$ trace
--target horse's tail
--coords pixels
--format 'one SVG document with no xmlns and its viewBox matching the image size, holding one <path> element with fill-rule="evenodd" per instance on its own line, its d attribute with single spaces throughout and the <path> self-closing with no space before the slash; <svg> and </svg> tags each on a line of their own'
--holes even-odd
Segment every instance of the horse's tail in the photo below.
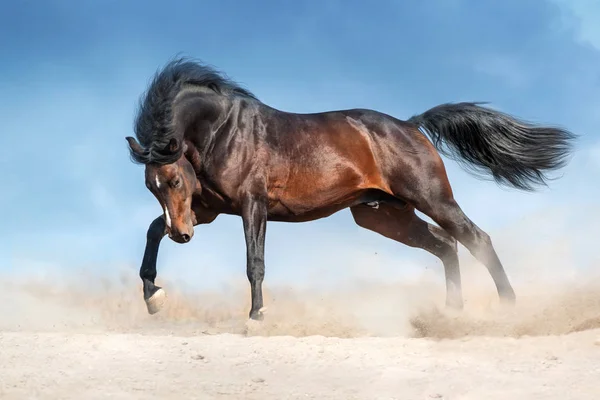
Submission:
<svg viewBox="0 0 600 400">
<path fill-rule="evenodd" d="M 512 116 L 478 105 L 482 103 L 458 103 L 439 105 L 419 115 L 411 117 L 408 121 L 420 126 L 431 139 L 437 150 L 459 162 L 473 175 L 491 175 L 497 183 L 508 185 L 524 190 L 534 190 L 534 185 L 546 185 L 547 172 L 564 167 L 572 150 L 572 142 L 577 136 L 568 131 L 554 127 L 538 126 L 517 119 Z"/>
</svg>

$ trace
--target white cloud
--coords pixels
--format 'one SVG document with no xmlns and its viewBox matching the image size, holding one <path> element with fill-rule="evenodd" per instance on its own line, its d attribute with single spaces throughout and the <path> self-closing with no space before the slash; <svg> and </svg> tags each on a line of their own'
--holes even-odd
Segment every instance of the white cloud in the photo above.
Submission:
<svg viewBox="0 0 600 400">
<path fill-rule="evenodd" d="M 530 73 L 527 69 L 517 58 L 507 54 L 485 54 L 480 56 L 475 61 L 473 67 L 476 72 L 483 73 L 493 77 L 501 79 L 513 88 L 520 88 L 527 85 L 531 78 Z"/>
<path fill-rule="evenodd" d="M 599 172 L 600 172 L 600 142 L 598 142 L 588 147 L 585 151 L 586 160 L 588 160 L 593 167 Z"/>
<path fill-rule="evenodd" d="M 578 23 L 575 29 L 577 33 L 577 39 L 582 42 L 591 45 L 600 50 L 600 2 L 596 0 L 548 0 L 556 4 L 569 16 L 575 17 L 577 19 Z"/>
</svg>

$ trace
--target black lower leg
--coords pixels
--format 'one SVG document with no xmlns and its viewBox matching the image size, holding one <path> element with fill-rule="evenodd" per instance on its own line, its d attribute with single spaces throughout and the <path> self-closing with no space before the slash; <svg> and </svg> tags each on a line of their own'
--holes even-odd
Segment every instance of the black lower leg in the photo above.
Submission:
<svg viewBox="0 0 600 400">
<path fill-rule="evenodd" d="M 255 260 L 250 262 L 248 262 L 247 273 L 251 289 L 251 297 L 252 303 L 249 315 L 250 318 L 256 320 L 263 320 L 263 312 L 262 314 L 263 304 L 262 285 L 264 278 L 264 273 L 265 269 L 263 260 Z"/>
<path fill-rule="evenodd" d="M 509 281 L 505 271 L 488 235 L 476 227 L 478 239 L 477 244 L 473 246 L 474 250 L 469 249 L 476 258 L 486 266 L 496 286 L 499 296 L 503 302 L 513 303 L 516 297 L 513 289 Z"/>
<path fill-rule="evenodd" d="M 139 275 L 143 283 L 143 288 L 144 298 L 146 301 L 152 297 L 160 288 L 154 284 L 157 274 L 156 266 L 159 247 L 161 241 L 165 234 L 165 222 L 162 216 L 160 216 L 151 223 L 147 232 L 147 236 L 146 245 Z"/>
<path fill-rule="evenodd" d="M 266 218 L 267 211 L 264 203 L 255 199 L 250 199 L 244 204 L 243 215 L 242 214 L 247 250 L 247 276 L 250 284 L 251 292 L 251 309 L 248 317 L 254 320 L 262 320 L 263 316 L 262 312 L 263 304 L 262 284 L 264 279 L 265 269 L 264 255 L 265 249 L 264 250 L 267 216 Z"/>
<path fill-rule="evenodd" d="M 437 239 L 437 242 L 428 241 L 425 245 L 425 249 L 440 258 L 443 264 L 445 273 L 446 293 L 446 305 L 451 308 L 462 309 L 463 305 L 462 288 L 460 268 L 458 256 L 456 239 L 450 236 L 447 232 L 440 228 L 431 224 L 427 224 L 428 231 Z"/>
<path fill-rule="evenodd" d="M 492 244 L 491 238 L 468 218 L 455 202 L 450 202 L 445 206 L 436 208 L 438 211 L 431 217 L 461 242 L 470 252 L 477 259 L 486 266 L 497 288 L 498 294 L 502 301 L 512 303 L 515 299 L 515 294 L 500 260 Z"/>
</svg>

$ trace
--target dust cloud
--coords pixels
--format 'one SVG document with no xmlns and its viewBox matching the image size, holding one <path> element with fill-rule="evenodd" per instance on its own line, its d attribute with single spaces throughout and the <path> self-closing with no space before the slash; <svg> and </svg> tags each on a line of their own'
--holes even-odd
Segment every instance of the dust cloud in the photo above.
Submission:
<svg viewBox="0 0 600 400">
<path fill-rule="evenodd" d="M 395 336 L 443 339 L 453 339 L 470 336 L 505 336 L 510 337 L 560 335 L 578 331 L 600 328 L 600 279 L 588 279 L 581 284 L 536 284 L 532 282 L 516 285 L 517 303 L 515 307 L 500 307 L 495 289 L 482 266 L 466 264 L 463 269 L 465 308 L 461 313 L 444 308 L 445 289 L 443 282 L 426 276 L 409 284 L 393 283 L 388 284 L 356 282 L 341 288 L 326 290 L 303 290 L 290 287 L 271 287 L 265 283 L 265 303 L 267 310 L 264 322 L 250 334 L 265 336 L 321 336 L 345 338 L 372 336 Z M 56 279 L 51 284 L 44 280 L 22 280 L 5 283 L 0 299 L 0 331 L 79 331 L 134 332 L 144 334 L 206 335 L 224 333 L 245 334 L 250 298 L 246 282 L 241 280 L 217 291 L 180 291 L 168 282 L 160 282 L 167 292 L 168 301 L 158 314 L 148 315 L 142 298 L 141 287 L 134 270 L 121 273 L 119 279 L 103 280 L 80 273 L 77 278 Z"/>
<path fill-rule="evenodd" d="M 385 271 L 369 282 L 357 277 L 353 282 L 324 289 L 303 289 L 295 285 L 272 285 L 267 278 L 264 285 L 264 302 L 268 310 L 262 325 L 249 334 L 261 336 L 319 336 L 345 338 L 384 336 L 389 337 L 452 339 L 474 336 L 513 337 L 559 335 L 600 328 L 600 277 L 593 252 L 583 254 L 595 233 L 588 230 L 566 235 L 578 220 L 559 210 L 546 210 L 491 234 L 517 295 L 517 305 L 511 308 L 500 308 L 495 287 L 486 268 L 463 250 L 460 254 L 465 309 L 460 313 L 444 308 L 445 288 L 441 263 L 434 269 L 424 268 L 422 274 L 405 281 L 385 281 Z M 198 291 L 182 288 L 159 274 L 158 284 L 164 287 L 168 297 L 165 307 L 156 315 L 147 315 L 136 267 L 130 266 L 108 276 L 94 276 L 94 269 L 67 270 L 63 269 L 44 274 L 25 272 L 18 276 L 1 276 L 3 289 L 0 293 L 0 331 L 64 331 L 133 332 L 143 334 L 206 335 L 226 333 L 247 334 L 246 324 L 250 301 L 249 286 L 244 275 L 232 277 L 231 284 L 218 289 Z M 600 220 L 594 210 L 578 214 L 592 227 Z M 324 261 L 322 269 L 339 268 Z M 557 214 L 571 225 L 560 224 Z"/>
<path fill-rule="evenodd" d="M 598 394 L 597 360 L 600 349 L 600 278 L 594 259 L 572 244 L 588 246 L 581 236 L 566 241 L 559 232 L 566 230 L 554 223 L 555 235 L 533 236 L 541 230 L 538 220 L 530 224 L 492 235 L 517 295 L 517 304 L 511 308 L 500 307 L 496 290 L 487 269 L 463 251 L 460 255 L 465 309 L 460 313 L 446 309 L 443 270 L 439 262 L 424 265 L 421 275 L 395 279 L 379 267 L 367 283 L 364 276 L 345 279 L 328 288 L 275 284 L 266 279 L 263 298 L 268 309 L 263 323 L 248 330 L 246 325 L 250 299 L 245 273 L 231 277 L 231 282 L 217 289 L 192 290 L 160 273 L 157 283 L 165 289 L 168 299 L 160 313 L 148 316 L 135 265 L 99 278 L 96 268 L 21 271 L 19 275 L 1 276 L 0 299 L 0 398 L 45 398 L 51 399 L 106 398 L 191 398 L 250 399 L 317 398 L 321 399 L 390 398 L 504 399 L 510 397 L 559 399 L 592 398 Z M 322 269 L 341 268 L 323 261 Z M 531 240 L 517 239 L 530 234 Z"/>
</svg>

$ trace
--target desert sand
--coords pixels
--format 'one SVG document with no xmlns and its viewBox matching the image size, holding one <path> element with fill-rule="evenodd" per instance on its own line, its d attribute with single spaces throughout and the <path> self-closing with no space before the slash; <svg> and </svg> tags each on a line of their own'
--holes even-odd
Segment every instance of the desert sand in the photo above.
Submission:
<svg viewBox="0 0 600 400">
<path fill-rule="evenodd" d="M 464 312 L 452 314 L 443 307 L 443 286 L 427 282 L 417 285 L 361 285 L 338 290 L 312 293 L 285 288 L 266 289 L 267 317 L 263 324 L 248 331 L 245 326 L 248 297 L 243 283 L 227 292 L 182 293 L 168 283 L 164 285 L 169 297 L 164 309 L 153 317 L 146 313 L 134 272 L 119 284 L 95 285 L 96 290 L 66 283 L 60 287 L 42 282 L 10 282 L 0 295 L 0 399 L 444 399 L 591 399 L 600 396 L 600 288 L 594 281 L 576 287 L 536 288 L 517 287 L 520 302 L 512 309 L 499 308 L 491 285 L 471 285 L 464 295 L 467 301 Z"/>
</svg>

